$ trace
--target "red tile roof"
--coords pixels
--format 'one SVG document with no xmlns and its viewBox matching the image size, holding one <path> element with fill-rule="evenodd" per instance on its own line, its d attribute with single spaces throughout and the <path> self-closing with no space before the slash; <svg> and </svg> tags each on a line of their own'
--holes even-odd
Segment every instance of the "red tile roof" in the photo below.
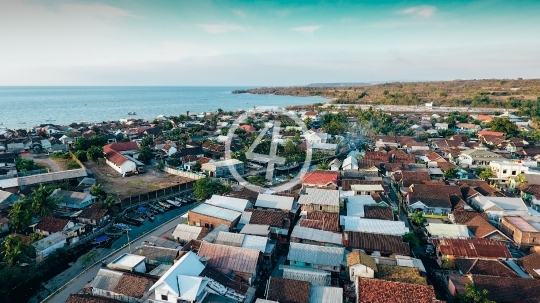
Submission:
<svg viewBox="0 0 540 303">
<path fill-rule="evenodd" d="M 303 218 L 301 220 L 300 218 L 299 224 L 301 227 L 305 227 L 310 228 L 322 230 L 323 228 L 323 221 L 316 220 L 312 220 Z"/>
<path fill-rule="evenodd" d="M 310 297 L 311 283 L 303 281 L 287 279 L 275 277 L 270 277 L 269 282 L 268 294 L 266 299 L 283 303 L 310 303 Z"/>
<path fill-rule="evenodd" d="M 506 134 L 502 132 L 498 132 L 485 130 L 478 131 L 478 136 L 482 136 L 486 135 L 495 136 L 504 137 Z"/>
<path fill-rule="evenodd" d="M 124 163 L 130 160 L 125 157 L 125 156 L 114 150 L 106 146 L 107 147 L 104 147 L 105 158 L 117 166 L 121 166 Z"/>
<path fill-rule="evenodd" d="M 442 238 L 438 239 L 430 239 L 436 248 L 444 255 L 459 257 L 469 257 L 500 258 L 512 258 L 512 257 L 505 243 L 484 238 L 469 238 L 465 239 L 449 238 Z"/>
<path fill-rule="evenodd" d="M 532 252 L 534 253 L 532 253 L 517 260 L 517 262 L 521 267 L 525 269 L 525 271 L 535 278 L 540 280 L 540 275 L 539 273 L 535 271 L 540 269 L 540 253 Z"/>
<path fill-rule="evenodd" d="M 344 242 L 348 241 L 345 246 L 356 249 L 362 249 L 368 252 L 378 251 L 384 254 L 396 254 L 408 256 L 410 255 L 410 247 L 408 243 L 404 242 L 401 236 L 383 234 L 348 231 L 344 231 Z"/>
<path fill-rule="evenodd" d="M 107 147 L 118 152 L 123 151 L 131 150 L 135 150 L 138 149 L 138 145 L 137 142 L 133 141 L 129 141 L 131 142 L 124 142 L 112 143 L 105 146 L 104 145 L 104 150 L 106 146 Z"/>
<path fill-rule="evenodd" d="M 455 266 L 464 274 L 484 275 L 504 277 L 518 277 L 519 275 L 508 267 L 498 260 L 469 259 L 464 259 L 458 258 L 454 260 Z"/>
<path fill-rule="evenodd" d="M 483 238 L 495 232 L 498 232 L 499 230 L 493 226 L 483 217 L 479 215 L 477 215 L 467 222 L 465 224 L 471 232 L 473 232 L 477 238 Z"/>
<path fill-rule="evenodd" d="M 371 205 L 364 205 L 364 217 L 367 218 L 373 219 L 388 220 L 392 221 L 394 220 L 394 216 L 392 208 L 387 206 Z"/>
<path fill-rule="evenodd" d="M 86 294 L 70 294 L 68 298 L 65 302 L 66 303 L 119 303 L 124 302 L 118 300 L 102 297 L 95 296 Z"/>
<path fill-rule="evenodd" d="M 42 231 L 46 231 L 50 233 L 53 233 L 58 232 L 63 230 L 65 226 L 69 223 L 69 220 L 65 219 L 58 218 L 50 216 L 46 216 L 48 217 L 43 217 L 39 223 L 35 226 L 35 229 L 38 229 Z"/>
<path fill-rule="evenodd" d="M 150 287 L 152 285 L 152 281 L 145 277 L 124 273 L 123 273 L 118 283 L 114 289 L 114 293 L 122 294 L 134 298 L 141 298 Z"/>
<path fill-rule="evenodd" d="M 357 290 L 357 303 L 364 303 L 430 303 L 437 302 L 434 290 L 432 286 L 387 281 L 375 279 L 369 279 L 357 278 L 358 289 Z"/>
<path fill-rule="evenodd" d="M 339 213 L 333 213 L 314 211 L 312 211 L 307 213 L 307 219 L 321 221 L 322 223 L 322 230 L 334 232 L 337 232 L 339 229 Z"/>
<path fill-rule="evenodd" d="M 307 173 L 302 176 L 302 183 L 308 185 L 324 186 L 330 183 L 334 183 L 336 187 L 338 184 L 338 173 L 336 172 L 324 171 L 312 171 L 314 172 Z"/>
<path fill-rule="evenodd" d="M 472 278 L 473 282 L 478 289 L 484 289 L 488 291 L 487 298 L 495 301 L 499 303 L 512 302 L 540 302 L 540 292 L 537 291 L 540 289 L 540 281 L 536 279 L 528 279 L 512 277 L 497 277 L 491 276 L 473 275 Z"/>
<path fill-rule="evenodd" d="M 252 213 L 249 224 L 254 224 L 269 225 L 272 227 L 276 227 L 280 228 L 289 229 L 290 225 L 290 218 L 289 213 L 284 212 L 277 210 L 269 210 L 249 209 L 249 208 L 244 210 Z"/>
<path fill-rule="evenodd" d="M 431 180 L 430 175 L 427 171 L 402 171 L 401 174 L 401 181 L 403 182 L 403 186 L 408 187 L 412 184 L 422 184 L 426 182 Z"/>
</svg>

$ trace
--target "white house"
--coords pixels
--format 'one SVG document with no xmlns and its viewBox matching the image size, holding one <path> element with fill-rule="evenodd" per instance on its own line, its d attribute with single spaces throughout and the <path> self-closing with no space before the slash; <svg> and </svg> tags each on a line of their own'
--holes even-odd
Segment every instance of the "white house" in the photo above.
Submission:
<svg viewBox="0 0 540 303">
<path fill-rule="evenodd" d="M 342 164 L 340 163 L 342 162 L 338 160 L 340 159 L 335 158 L 337 159 L 333 159 L 329 164 L 330 170 L 333 171 L 338 171 L 340 168 Z"/>
<path fill-rule="evenodd" d="M 435 123 L 435 129 L 438 130 L 447 130 L 448 128 L 448 123 Z"/>
<path fill-rule="evenodd" d="M 495 224 L 496 226 L 500 226 L 501 222 L 503 216 L 529 216 L 531 215 L 527 207 L 522 198 L 494 197 L 487 197 L 478 195 L 471 199 L 471 205 L 477 209 L 486 213 L 490 222 Z"/>
<path fill-rule="evenodd" d="M 466 165 L 470 167 L 485 166 L 489 166 L 490 162 L 495 161 L 501 161 L 505 159 L 499 155 L 488 150 L 485 148 L 478 147 L 480 148 L 471 149 L 462 151 L 458 157 L 459 165 Z"/>
<path fill-rule="evenodd" d="M 496 176 L 496 178 L 506 180 L 510 178 L 516 179 L 518 175 L 523 174 L 528 172 L 529 167 L 525 166 L 523 162 L 521 161 L 512 162 L 508 161 L 491 161 L 489 165 L 492 171 Z"/>
<path fill-rule="evenodd" d="M 303 134 L 305 140 L 311 143 L 326 143 L 328 139 L 332 138 L 330 137 L 332 136 L 326 133 L 319 133 L 309 130 Z"/>
<path fill-rule="evenodd" d="M 36 251 L 36 262 L 40 262 L 44 260 L 48 256 L 56 250 L 56 249 L 64 247 L 66 244 L 67 234 L 60 232 L 56 232 L 36 242 L 32 243 Z"/>
<path fill-rule="evenodd" d="M 172 142 L 166 142 L 168 143 L 163 146 L 162 150 L 166 155 L 170 157 L 171 156 L 177 152 L 177 150 L 176 143 Z"/>
<path fill-rule="evenodd" d="M 119 143 L 115 143 L 104 146 L 103 149 L 105 156 L 106 162 L 109 166 L 122 175 L 126 173 L 131 171 L 136 170 L 136 163 L 118 151 L 112 148 L 113 144 L 117 144 Z"/>
<path fill-rule="evenodd" d="M 358 163 L 358 159 L 355 157 L 349 156 L 345 159 L 344 160 L 342 166 L 342 170 L 358 170 L 359 168 Z"/>
<path fill-rule="evenodd" d="M 372 257 L 359 250 L 355 250 L 347 255 L 347 265 L 349 268 L 349 272 L 350 280 L 353 281 L 358 277 L 365 278 L 374 278 L 375 271 L 377 271 L 377 265 L 375 259 Z"/>
</svg>

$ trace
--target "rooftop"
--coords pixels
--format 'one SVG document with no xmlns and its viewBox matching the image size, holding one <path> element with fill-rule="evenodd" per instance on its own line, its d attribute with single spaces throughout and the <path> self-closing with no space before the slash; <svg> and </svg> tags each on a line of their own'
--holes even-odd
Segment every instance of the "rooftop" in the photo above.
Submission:
<svg viewBox="0 0 540 303">
<path fill-rule="evenodd" d="M 335 184 L 337 187 L 338 181 L 338 175 L 336 172 L 324 171 L 320 171 L 316 170 L 311 172 L 307 173 L 302 176 L 302 183 L 305 184 L 323 186 L 328 184 L 331 183 Z"/>
<path fill-rule="evenodd" d="M 449 255 L 457 257 L 469 257 L 500 258 L 512 258 L 510 253 L 504 242 L 495 241 L 490 239 L 482 238 L 452 239 L 450 238 L 443 238 L 439 239 L 431 239 L 432 242 L 443 255 Z"/>
<path fill-rule="evenodd" d="M 227 209 L 204 203 L 203 203 L 189 211 L 192 212 L 197 213 L 208 216 L 225 220 L 231 222 L 238 218 L 241 214 L 240 212 Z"/>
<path fill-rule="evenodd" d="M 323 286 L 311 285 L 310 295 L 310 299 L 309 303 L 343 303 L 343 288 L 337 287 L 331 287 Z"/>
<path fill-rule="evenodd" d="M 342 245 L 342 235 L 340 234 L 322 230 L 304 227 L 298 225 L 294 227 L 290 238 L 296 238 L 325 243 L 330 243 L 340 245 Z"/>
<path fill-rule="evenodd" d="M 242 229 L 240 232 L 241 234 L 256 235 L 265 236 L 267 237 L 270 232 L 270 225 L 252 224 L 246 224 Z"/>
<path fill-rule="evenodd" d="M 309 282 L 293 280 L 286 279 L 275 277 L 269 277 L 269 283 L 267 297 L 266 299 L 272 300 L 276 301 L 280 303 L 310 303 L 310 292 L 311 286 Z"/>
<path fill-rule="evenodd" d="M 422 277 L 419 272 L 418 268 L 412 267 L 396 266 L 392 265 L 378 264 L 377 267 L 378 269 L 375 274 L 375 278 L 389 281 L 398 282 L 403 282 L 407 283 L 423 285 L 427 285 L 426 278 Z"/>
<path fill-rule="evenodd" d="M 344 216 L 343 218 L 345 223 L 344 226 L 345 226 L 344 230 L 365 232 L 385 234 L 396 235 L 402 235 L 410 231 L 409 230 L 403 221 L 390 221 L 386 220 L 370 219 L 355 217 Z"/>
<path fill-rule="evenodd" d="M 515 216 L 506 216 L 502 218 L 509 222 L 522 232 L 540 232 L 540 231 L 533 226 L 531 224 L 521 217 Z"/>
<path fill-rule="evenodd" d="M 256 269 L 260 252 L 259 250 L 247 249 L 248 248 L 235 247 L 217 244 L 203 242 L 199 250 L 198 255 L 208 257 L 209 259 L 207 263 L 219 269 L 227 271 L 229 270 L 246 273 L 254 273 Z"/>
<path fill-rule="evenodd" d="M 191 240 L 198 239 L 199 236 L 203 228 L 204 227 L 191 226 L 184 224 L 178 224 L 174 231 L 173 230 L 172 234 L 175 239 L 177 238 L 183 241 L 187 242 Z"/>
<path fill-rule="evenodd" d="M 372 233 L 349 231 L 345 231 L 344 233 L 348 239 L 348 243 L 347 247 L 362 249 L 369 252 L 379 251 L 379 252 L 387 254 L 397 254 L 406 256 L 410 256 L 410 249 L 409 244 L 403 241 L 402 236 Z"/>
<path fill-rule="evenodd" d="M 357 283 L 358 287 L 357 292 L 357 303 L 386 303 L 390 302 L 397 303 L 430 303 L 437 302 L 434 290 L 432 286 L 414 284 L 398 282 L 387 281 L 376 279 L 368 279 L 358 278 Z"/>
<path fill-rule="evenodd" d="M 294 199 L 293 197 L 273 195 L 267 194 L 259 194 L 255 204 L 256 207 L 270 208 L 284 210 L 291 210 L 293 206 Z"/>
<path fill-rule="evenodd" d="M 466 225 L 455 224 L 433 223 L 429 223 L 426 229 L 431 235 L 441 237 L 457 238 L 460 237 L 469 237 L 468 229 Z"/>
<path fill-rule="evenodd" d="M 312 204 L 322 205 L 339 206 L 339 199 L 340 195 L 338 190 L 331 190 L 311 188 L 306 188 L 306 194 L 300 195 L 298 203 L 301 204 L 311 205 Z"/>
<path fill-rule="evenodd" d="M 128 254 L 126 253 L 124 254 L 112 261 L 109 265 L 111 265 L 126 268 L 131 269 L 135 267 L 139 264 L 145 261 L 145 257 L 143 256 L 136 255 L 132 254 Z"/>
<path fill-rule="evenodd" d="M 344 252 L 344 248 L 336 247 L 332 247 L 322 246 L 291 242 L 289 252 L 287 258 L 288 260 L 308 263 L 320 265 L 333 266 L 340 266 L 343 261 Z"/>
<path fill-rule="evenodd" d="M 217 195 L 211 195 L 213 196 L 204 203 L 236 211 L 243 212 L 244 210 L 248 205 L 249 201 L 245 199 L 242 199 Z"/>
</svg>

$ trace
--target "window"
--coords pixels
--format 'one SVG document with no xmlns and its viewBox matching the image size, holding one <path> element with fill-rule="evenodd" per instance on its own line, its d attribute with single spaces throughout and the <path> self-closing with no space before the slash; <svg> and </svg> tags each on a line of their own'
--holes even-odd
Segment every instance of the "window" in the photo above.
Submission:
<svg viewBox="0 0 540 303">
<path fill-rule="evenodd" d="M 503 171 L 503 174 L 506 174 L 507 172 L 507 170 L 505 168 Z"/>
<path fill-rule="evenodd" d="M 517 173 L 514 169 L 512 172 L 512 175 L 516 175 Z"/>
<path fill-rule="evenodd" d="M 168 296 L 167 295 L 163 295 L 162 293 L 161 297 L 161 301 L 162 300 L 168 301 Z"/>
<path fill-rule="evenodd" d="M 306 266 L 310 266 L 311 264 L 306 262 L 305 264 Z"/>
<path fill-rule="evenodd" d="M 209 228 L 209 226 L 210 228 L 209 223 L 205 222 L 204 226 L 206 227 L 204 228 Z"/>
<path fill-rule="evenodd" d="M 532 242 L 536 242 L 536 237 L 533 237 L 532 240 Z"/>
</svg>

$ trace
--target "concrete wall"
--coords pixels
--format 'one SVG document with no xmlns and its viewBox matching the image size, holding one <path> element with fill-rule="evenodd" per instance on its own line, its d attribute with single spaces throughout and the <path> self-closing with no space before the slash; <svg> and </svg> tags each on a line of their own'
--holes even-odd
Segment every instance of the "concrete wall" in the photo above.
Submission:
<svg viewBox="0 0 540 303">
<path fill-rule="evenodd" d="M 237 224 L 240 218 L 240 215 L 238 218 L 231 222 L 226 220 L 213 217 L 189 211 L 188 214 L 188 224 L 192 226 L 198 226 L 205 227 L 205 223 L 206 225 L 207 223 L 210 228 L 212 224 L 214 228 L 218 226 L 219 224 L 223 224 L 230 227 L 236 227 Z M 198 223 L 199 225 L 196 224 Z"/>
<path fill-rule="evenodd" d="M 205 176 L 200 174 L 196 174 L 191 172 L 181 171 L 169 167 L 165 167 L 164 170 L 166 172 L 170 174 L 171 174 L 197 180 L 200 179 L 205 178 Z"/>
</svg>

